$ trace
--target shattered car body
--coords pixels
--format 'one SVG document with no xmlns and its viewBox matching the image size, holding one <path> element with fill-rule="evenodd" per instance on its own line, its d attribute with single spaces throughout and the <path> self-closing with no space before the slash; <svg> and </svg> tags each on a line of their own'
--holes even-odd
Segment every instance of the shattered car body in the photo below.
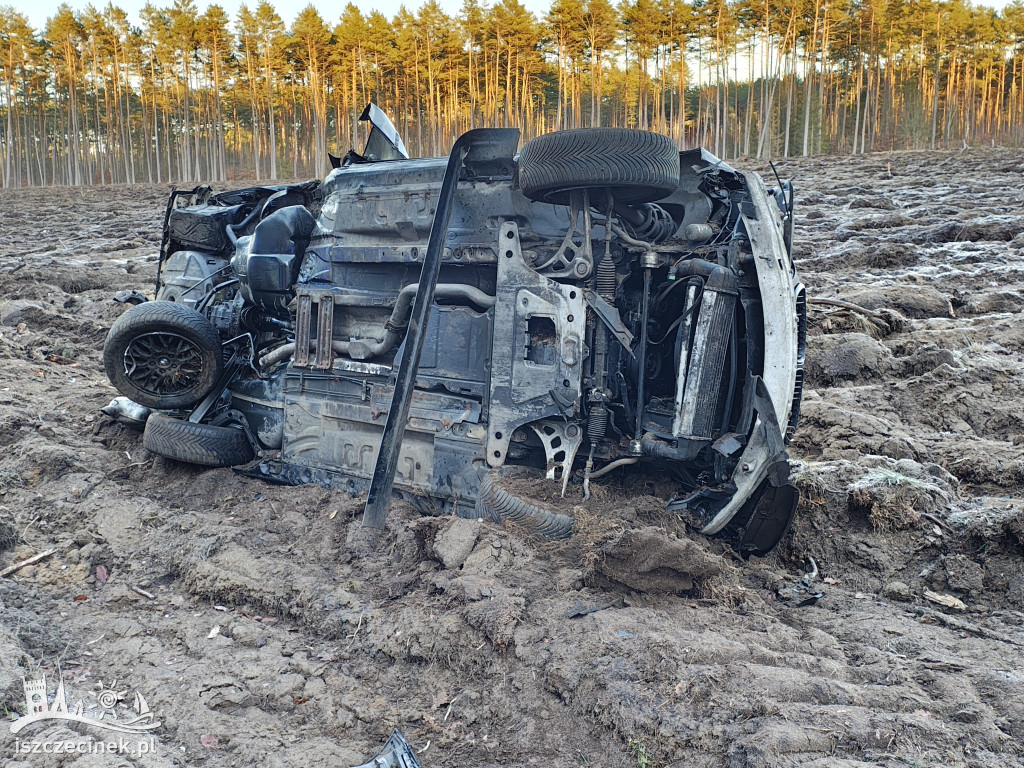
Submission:
<svg viewBox="0 0 1024 768">
<path fill-rule="evenodd" d="M 528 143 L 517 156 L 518 132 L 498 129 L 472 131 L 459 140 L 451 158 L 408 159 L 396 131 L 375 107 L 363 113 L 374 125 L 365 154 L 351 153 L 321 182 L 212 194 L 204 187 L 169 201 L 155 301 L 133 306 L 113 326 L 103 354 L 108 376 L 123 395 L 154 410 L 143 438 L 151 452 L 211 466 L 239 465 L 249 474 L 285 484 L 313 483 L 361 494 L 389 472 L 383 486 L 433 511 L 516 520 L 555 538 L 572 532 L 572 518 L 518 498 L 503 486 L 509 474 L 539 472 L 558 485 L 595 482 L 614 471 L 653 471 L 669 475 L 679 490 L 667 506 L 705 534 L 727 533 L 745 552 L 766 552 L 783 534 L 796 505 L 785 448 L 799 415 L 806 306 L 791 258 L 793 189 L 785 183 L 770 191 L 757 173 L 742 173 L 700 149 L 680 152 L 668 138 L 640 131 L 597 129 L 552 133 Z"/>
</svg>

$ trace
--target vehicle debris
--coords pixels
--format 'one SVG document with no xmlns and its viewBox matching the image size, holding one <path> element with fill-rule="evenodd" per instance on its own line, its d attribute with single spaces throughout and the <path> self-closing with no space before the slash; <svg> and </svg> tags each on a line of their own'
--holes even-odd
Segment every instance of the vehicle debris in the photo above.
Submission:
<svg viewBox="0 0 1024 768">
<path fill-rule="evenodd" d="M 795 607 L 804 607 L 814 605 L 826 594 L 822 591 L 811 591 L 811 584 L 820 576 L 817 564 L 813 557 L 807 556 L 812 570 L 804 574 L 800 581 L 793 585 L 779 588 L 776 593 L 781 600 L 798 600 Z M 854 596 L 860 599 L 860 592 Z"/>
<path fill-rule="evenodd" d="M 580 600 L 576 600 L 573 605 L 567 613 L 566 618 L 578 618 L 621 605 L 624 605 L 624 599 L 620 596 L 611 600 L 589 606 Z"/>
<path fill-rule="evenodd" d="M 151 413 L 152 409 L 138 404 L 126 397 L 122 396 L 113 399 L 109 404 L 101 409 L 102 412 L 118 421 L 136 426 L 143 426 Z"/>
<path fill-rule="evenodd" d="M 521 499 L 506 478 L 538 472 L 562 491 L 579 482 L 587 499 L 595 482 L 612 474 L 667 472 L 678 489 L 666 507 L 704 535 L 724 535 L 744 554 L 764 554 L 776 544 L 790 523 L 799 495 L 790 481 L 786 447 L 798 420 L 802 390 L 807 301 L 792 262 L 792 185 L 768 189 L 758 174 L 741 172 L 701 149 L 680 151 L 669 138 L 640 130 L 592 129 L 556 132 L 534 139 L 516 153 L 520 134 L 512 129 L 474 129 L 457 140 L 448 158 L 410 159 L 393 124 L 372 104 L 363 114 L 372 127 L 364 154 L 349 153 L 324 180 L 215 193 L 207 187 L 173 191 L 166 208 L 155 299 L 130 307 L 111 328 L 102 354 L 109 379 L 140 411 L 112 403 L 107 413 L 146 424 L 143 445 L 160 456 L 207 466 L 234 466 L 247 474 L 283 484 L 315 484 L 367 496 L 363 526 L 381 528 L 393 492 L 427 512 L 517 522 L 555 539 L 572 534 L 574 515 Z"/>
<path fill-rule="evenodd" d="M 148 301 L 148 297 L 139 292 L 135 291 L 122 290 L 117 292 L 113 297 L 113 301 L 118 303 L 136 305 Z"/>
<path fill-rule="evenodd" d="M 379 752 L 367 762 L 351 768 L 422 768 L 416 756 L 412 747 L 404 736 L 399 730 L 395 728 Z"/>
</svg>

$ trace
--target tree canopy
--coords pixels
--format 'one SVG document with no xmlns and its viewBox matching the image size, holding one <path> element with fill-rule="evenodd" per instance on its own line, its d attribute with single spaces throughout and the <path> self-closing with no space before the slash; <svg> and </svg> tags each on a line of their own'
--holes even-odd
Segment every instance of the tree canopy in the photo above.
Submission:
<svg viewBox="0 0 1024 768">
<path fill-rule="evenodd" d="M 138 27 L 113 3 L 76 9 L 65 4 L 37 31 L 16 8 L 0 5 L 0 174 L 4 186 L 312 177 L 327 171 L 327 153 L 341 154 L 363 142 L 357 115 L 371 99 L 391 115 L 414 156 L 446 154 L 455 137 L 472 127 L 515 126 L 527 139 L 550 130 L 605 125 L 648 129 L 671 135 L 681 147 L 703 145 L 724 157 L 757 157 L 1024 142 L 1024 0 L 1016 0 L 999 12 L 960 0 L 623 0 L 554 0 L 540 19 L 515 0 L 469 0 L 451 17 L 433 0 L 388 19 L 376 10 L 366 15 L 350 2 L 334 20 L 307 6 L 288 26 L 268 0 L 241 7 L 234 20 L 217 4 L 200 14 L 192 0 L 171 0 L 170 5 L 146 5 Z"/>
</svg>

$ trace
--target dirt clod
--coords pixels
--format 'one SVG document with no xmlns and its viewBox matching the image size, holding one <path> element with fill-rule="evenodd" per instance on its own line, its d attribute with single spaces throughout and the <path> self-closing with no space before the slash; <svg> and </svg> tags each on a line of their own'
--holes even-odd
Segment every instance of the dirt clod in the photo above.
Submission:
<svg viewBox="0 0 1024 768">
<path fill-rule="evenodd" d="M 692 591 L 697 584 L 703 584 L 724 572 L 726 568 L 721 557 L 715 557 L 699 544 L 689 539 L 680 539 L 651 526 L 621 533 L 600 547 L 593 555 L 591 580 L 599 581 L 605 579 L 642 592 L 677 594 Z"/>
<path fill-rule="evenodd" d="M 434 542 L 434 551 L 447 569 L 458 569 L 463 565 L 475 546 L 480 533 L 481 523 L 477 521 L 459 518 L 453 518 L 436 536 Z"/>
<path fill-rule="evenodd" d="M 874 379 L 884 375 L 892 368 L 892 354 L 889 349 L 869 336 L 861 333 L 844 333 L 824 336 L 812 336 L 808 341 L 808 351 L 805 366 L 806 377 L 812 386 L 828 386 L 839 381 L 850 383 Z"/>
</svg>

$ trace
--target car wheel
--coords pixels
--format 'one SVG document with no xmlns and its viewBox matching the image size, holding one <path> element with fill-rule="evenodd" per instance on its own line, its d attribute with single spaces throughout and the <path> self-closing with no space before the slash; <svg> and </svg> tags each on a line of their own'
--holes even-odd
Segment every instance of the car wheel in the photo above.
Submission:
<svg viewBox="0 0 1024 768">
<path fill-rule="evenodd" d="M 511 521 L 552 539 L 564 539 L 571 535 L 574 524 L 574 518 L 553 511 L 527 501 L 500 486 L 505 481 L 518 478 L 532 480 L 543 477 L 543 474 L 528 467 L 511 466 L 494 468 L 487 473 L 482 480 L 479 488 L 474 517 L 489 518 L 497 522 Z"/>
<path fill-rule="evenodd" d="M 146 449 L 161 456 L 189 463 L 212 467 L 224 467 L 245 464 L 254 458 L 253 449 L 244 431 L 240 427 L 195 423 L 174 418 L 166 414 L 154 413 L 148 418 L 143 438 L 143 444 Z"/>
<path fill-rule="evenodd" d="M 187 408 L 199 402 L 213 389 L 223 372 L 223 359 L 219 333 L 207 318 L 195 310 L 173 302 L 158 301 L 142 303 L 128 310 L 114 323 L 104 344 L 103 361 L 107 376 L 120 393 L 140 405 L 162 410 Z"/>
<path fill-rule="evenodd" d="M 541 136 L 527 143 L 521 152 L 518 163 L 519 186 L 529 199 L 566 204 L 573 190 L 591 188 L 610 189 L 616 202 L 633 204 L 654 201 L 674 192 L 679 185 L 680 173 L 679 150 L 672 140 L 659 134 L 643 131 L 612 128 L 596 128 L 562 131 Z"/>
</svg>

